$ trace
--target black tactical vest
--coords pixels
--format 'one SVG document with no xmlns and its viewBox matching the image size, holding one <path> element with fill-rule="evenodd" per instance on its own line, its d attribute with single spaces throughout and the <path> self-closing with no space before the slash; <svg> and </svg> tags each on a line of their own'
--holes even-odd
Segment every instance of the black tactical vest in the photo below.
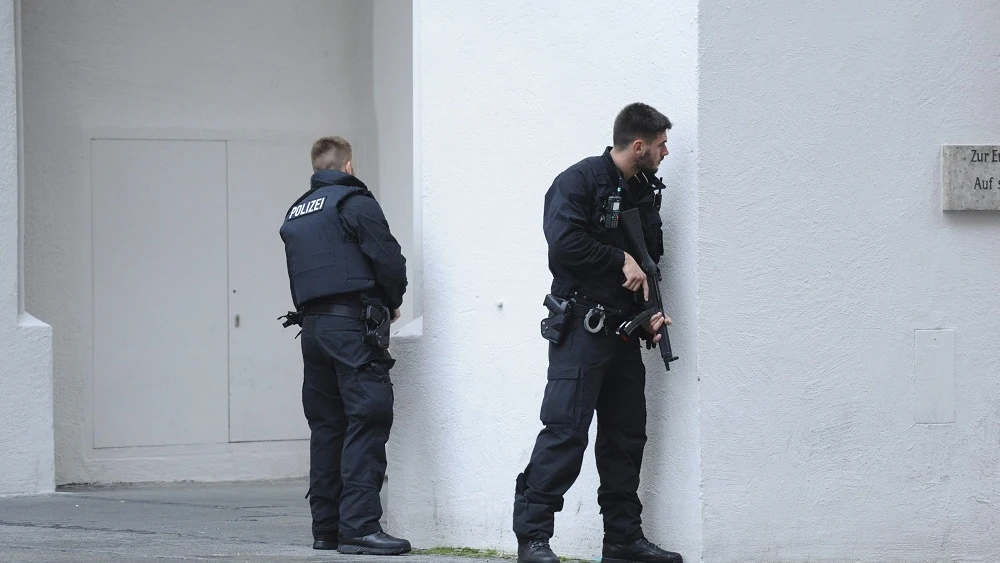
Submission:
<svg viewBox="0 0 1000 563">
<path fill-rule="evenodd" d="M 287 212 L 279 233 L 284 243 L 292 297 L 296 308 L 311 300 L 345 293 L 372 290 L 375 285 L 375 275 L 369 260 L 361 251 L 356 240 L 349 240 L 340 220 L 339 207 L 344 199 L 351 196 L 367 197 L 367 190 L 360 186 L 335 184 L 321 186 L 308 192 L 297 200 Z"/>
</svg>

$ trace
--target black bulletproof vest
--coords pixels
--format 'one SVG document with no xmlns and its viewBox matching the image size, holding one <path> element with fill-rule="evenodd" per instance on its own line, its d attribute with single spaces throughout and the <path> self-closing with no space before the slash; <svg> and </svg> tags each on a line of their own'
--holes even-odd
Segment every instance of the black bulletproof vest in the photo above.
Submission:
<svg viewBox="0 0 1000 563">
<path fill-rule="evenodd" d="M 366 197 L 364 188 L 346 185 L 326 185 L 310 191 L 299 199 L 289 210 L 280 229 L 280 236 L 284 242 L 293 303 L 298 307 L 310 300 L 345 293 L 371 290 L 375 285 L 375 275 L 369 260 L 361 251 L 356 240 L 349 240 L 340 221 L 339 204 L 349 196 Z"/>
</svg>

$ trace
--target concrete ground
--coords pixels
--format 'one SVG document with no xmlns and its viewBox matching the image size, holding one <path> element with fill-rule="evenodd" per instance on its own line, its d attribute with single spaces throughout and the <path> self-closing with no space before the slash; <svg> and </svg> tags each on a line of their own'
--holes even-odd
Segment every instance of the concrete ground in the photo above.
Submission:
<svg viewBox="0 0 1000 563">
<path fill-rule="evenodd" d="M 395 557 L 353 556 L 313 550 L 305 481 L 278 481 L 249 483 L 90 486 L 68 487 L 49 495 L 0 497 L 0 562 L 61 563 L 148 562 L 152 561 L 295 562 L 339 561 L 345 563 L 388 561 L 400 563 L 484 563 L 490 560 L 416 553 Z"/>
</svg>

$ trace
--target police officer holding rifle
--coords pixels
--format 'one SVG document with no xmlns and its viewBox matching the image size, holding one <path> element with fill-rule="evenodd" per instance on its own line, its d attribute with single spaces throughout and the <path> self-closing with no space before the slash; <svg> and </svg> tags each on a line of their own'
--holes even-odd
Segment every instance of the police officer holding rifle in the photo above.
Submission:
<svg viewBox="0 0 1000 563">
<path fill-rule="evenodd" d="M 681 555 L 664 550 L 646 539 L 641 526 L 641 504 L 637 492 L 646 436 L 645 369 L 640 352 L 640 338 L 650 347 L 659 346 L 666 367 L 674 358 L 665 327 L 672 322 L 663 312 L 657 284 L 657 264 L 663 253 L 660 207 L 662 182 L 654 175 L 667 152 L 666 136 L 672 125 L 668 118 L 647 104 L 633 103 L 622 109 L 614 121 L 613 144 L 601 155 L 583 159 L 558 175 L 545 195 L 543 221 L 553 282 L 545 303 L 550 315 L 541 322 L 542 336 L 550 341 L 547 380 L 540 411 L 543 428 L 538 434 L 529 463 L 516 479 L 512 528 L 518 540 L 518 563 L 559 563 L 548 543 L 554 532 L 554 513 L 562 509 L 565 494 L 579 475 L 595 410 L 598 420 L 595 454 L 600 481 L 597 496 L 604 522 L 603 563 L 682 563 Z"/>
</svg>

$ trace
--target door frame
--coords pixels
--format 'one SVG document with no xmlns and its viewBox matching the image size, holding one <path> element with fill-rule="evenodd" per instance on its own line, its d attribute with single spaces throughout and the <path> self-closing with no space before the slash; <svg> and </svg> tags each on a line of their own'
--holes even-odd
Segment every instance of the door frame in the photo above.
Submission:
<svg viewBox="0 0 1000 563">
<path fill-rule="evenodd" d="M 272 478 L 301 476 L 308 471 L 308 440 L 233 442 L 211 444 L 94 448 L 94 373 L 94 329 L 93 192 L 91 173 L 91 141 L 97 140 L 218 141 L 274 141 L 299 142 L 336 133 L 348 139 L 354 149 L 354 158 L 360 170 L 377 173 L 377 158 L 368 159 L 372 139 L 362 131 L 352 128 L 315 130 L 222 129 L 145 127 L 132 128 L 84 126 L 78 157 L 82 163 L 83 214 L 82 231 L 77 233 L 83 242 L 83 278 L 78 281 L 84 301 L 83 325 L 90 327 L 82 343 L 84 360 L 81 367 L 85 393 L 83 444 L 81 464 L 90 480 L 97 482 L 149 480 L 151 475 L 158 481 L 180 480 L 245 479 Z M 307 155 L 303 155 L 304 166 L 308 163 Z"/>
</svg>

